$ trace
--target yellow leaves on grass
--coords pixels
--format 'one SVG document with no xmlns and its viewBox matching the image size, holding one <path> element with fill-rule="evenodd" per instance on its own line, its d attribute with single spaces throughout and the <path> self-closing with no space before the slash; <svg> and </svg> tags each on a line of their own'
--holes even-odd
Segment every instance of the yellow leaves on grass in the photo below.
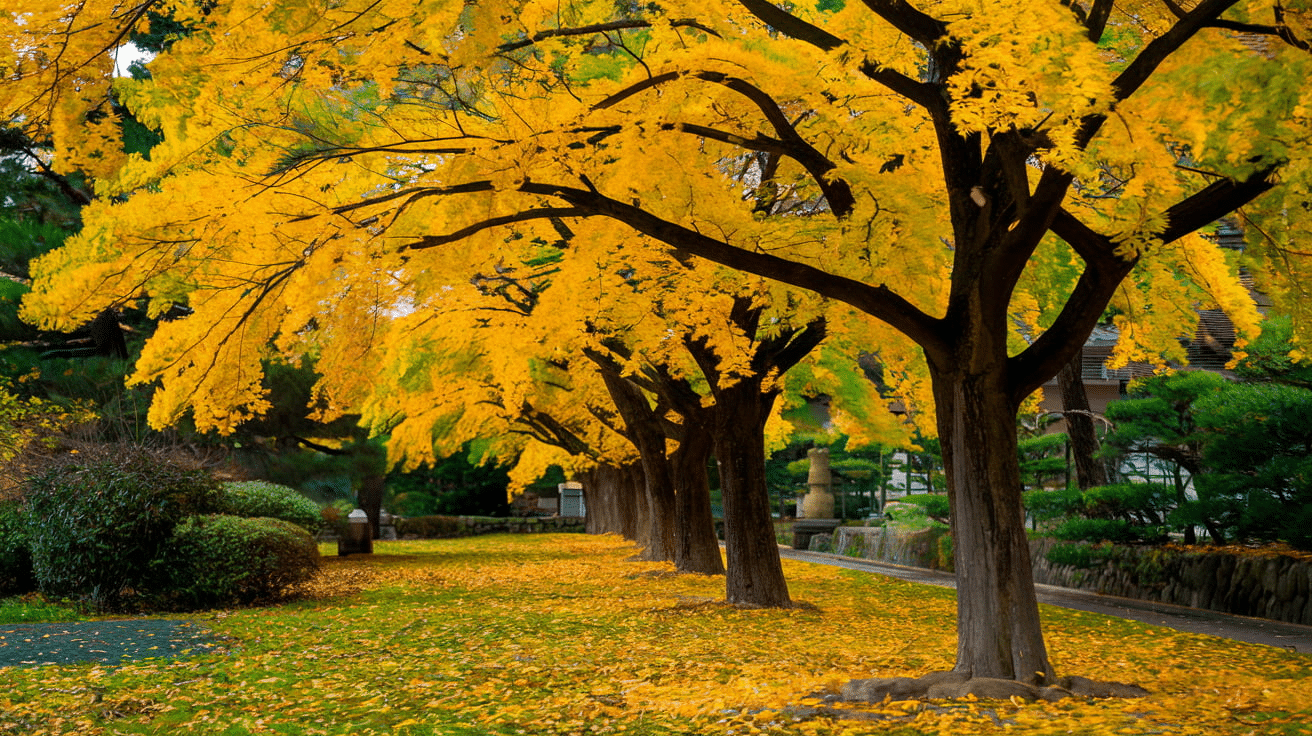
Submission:
<svg viewBox="0 0 1312 736">
<path fill-rule="evenodd" d="M 1293 734 L 1312 717 L 1312 693 L 1302 686 L 1312 674 L 1308 656 L 1119 621 L 1092 614 L 1044 609 L 1049 645 L 1058 671 L 1103 679 L 1135 681 L 1153 692 L 1147 699 L 1037 703 L 1001 701 L 893 702 L 857 707 L 816 698 L 851 678 L 918 674 L 951 667 L 954 648 L 951 592 L 825 567 L 785 562 L 791 590 L 811 607 L 792 610 L 743 610 L 716 603 L 723 583 L 710 576 L 674 575 L 665 564 L 628 561 L 634 548 L 615 537 L 548 535 L 377 544 L 374 556 L 329 560 L 315 598 L 274 608 L 217 612 L 205 622 L 229 639 L 226 652 L 173 661 L 146 661 L 115 668 L 88 665 L 5 670 L 7 689 L 0 693 L 0 730 L 52 734 L 145 733 L 209 734 L 226 727 L 231 733 L 570 734 L 859 734 L 1148 733 L 1228 735 L 1284 729 Z"/>
</svg>

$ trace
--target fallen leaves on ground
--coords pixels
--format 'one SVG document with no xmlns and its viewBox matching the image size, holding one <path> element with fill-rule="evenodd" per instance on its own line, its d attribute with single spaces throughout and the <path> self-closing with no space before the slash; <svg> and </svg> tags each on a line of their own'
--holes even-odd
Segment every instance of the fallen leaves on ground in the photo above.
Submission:
<svg viewBox="0 0 1312 736">
<path fill-rule="evenodd" d="M 665 564 L 628 561 L 634 549 L 614 536 L 544 535 L 379 543 L 373 556 L 328 559 L 309 599 L 270 608 L 211 612 L 198 617 L 230 640 L 225 652 L 178 660 L 146 660 L 117 667 L 90 664 L 0 670 L 8 687 L 0 695 L 0 733 L 43 734 L 817 734 L 1278 734 L 1312 734 L 1312 656 L 1172 631 L 1092 614 L 1044 608 L 1049 647 L 1059 673 L 1141 683 L 1153 693 L 1148 699 L 1031 703 L 1022 701 L 890 702 L 861 708 L 814 698 L 852 678 L 918 675 L 951 667 L 955 645 L 953 592 L 851 571 L 784 561 L 793 597 L 808 604 L 792 610 L 747 610 L 721 604 L 722 578 L 672 574 Z"/>
</svg>

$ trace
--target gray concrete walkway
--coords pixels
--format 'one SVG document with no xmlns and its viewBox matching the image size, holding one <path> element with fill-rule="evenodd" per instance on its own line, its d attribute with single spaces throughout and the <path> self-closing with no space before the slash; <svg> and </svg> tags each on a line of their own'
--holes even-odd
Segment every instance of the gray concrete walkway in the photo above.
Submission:
<svg viewBox="0 0 1312 736">
<path fill-rule="evenodd" d="M 1186 632 L 1211 635 L 1243 642 L 1267 645 L 1312 655 L 1312 626 L 1307 626 L 1225 614 L 1212 611 L 1103 595 L 1087 591 L 1043 585 L 1036 585 L 1039 602 L 1070 609 L 1085 611 L 1142 622 Z M 956 588 L 953 574 L 933 570 L 914 568 L 831 554 L 795 550 L 780 546 L 780 556 L 786 559 L 836 566 L 941 587 Z"/>
</svg>

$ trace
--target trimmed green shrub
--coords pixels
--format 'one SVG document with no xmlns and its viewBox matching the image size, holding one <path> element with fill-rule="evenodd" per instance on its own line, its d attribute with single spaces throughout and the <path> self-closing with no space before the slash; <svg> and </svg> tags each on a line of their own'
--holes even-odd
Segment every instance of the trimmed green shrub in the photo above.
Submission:
<svg viewBox="0 0 1312 736">
<path fill-rule="evenodd" d="M 302 495 L 293 488 L 265 481 L 240 481 L 224 483 L 216 510 L 218 513 L 251 518 L 266 517 L 280 519 L 299 526 L 314 535 L 325 523 L 318 504 Z"/>
<path fill-rule="evenodd" d="M 1059 525 L 1053 532 L 1054 538 L 1071 541 L 1109 541 L 1115 543 L 1130 543 L 1144 541 L 1143 529 L 1121 519 L 1106 519 L 1072 518 Z"/>
<path fill-rule="evenodd" d="M 160 588 L 152 567 L 177 524 L 187 517 L 213 509 L 219 484 L 205 470 L 185 468 L 163 456 L 141 448 L 116 446 L 64 456 L 48 463 L 26 481 L 25 518 L 35 578 L 40 591 L 51 598 L 73 598 L 101 610 L 124 609 L 149 601 L 149 595 Z"/>
<path fill-rule="evenodd" d="M 1034 519 L 1041 522 L 1054 520 L 1078 513 L 1083 510 L 1083 496 L 1079 489 L 1074 487 L 1065 488 L 1032 490 L 1024 493 L 1024 503 L 1027 510 Z"/>
<path fill-rule="evenodd" d="M 1053 565 L 1067 565 L 1083 569 L 1088 569 L 1102 564 L 1109 559 L 1109 548 L 1105 545 L 1093 545 L 1075 542 L 1077 543 L 1063 543 L 1054 545 L 1047 551 L 1045 558 Z"/>
<path fill-rule="evenodd" d="M 36 582 L 33 574 L 31 557 L 27 532 L 22 510 L 18 503 L 13 501 L 0 501 L 0 596 L 6 596 L 29 592 L 35 589 Z"/>
<path fill-rule="evenodd" d="M 318 544 L 304 528 L 281 519 L 269 518 L 247 518 L 229 515 L 191 516 L 176 527 L 164 555 L 158 563 L 164 577 L 170 581 L 168 597 L 174 607 L 190 609 L 249 603 L 276 597 L 288 587 L 309 579 L 319 568 Z"/>
<path fill-rule="evenodd" d="M 924 515 L 942 524 L 948 524 L 950 516 L 950 503 L 947 495 L 937 494 L 912 494 L 896 499 L 897 503 L 913 504 L 924 510 Z"/>
<path fill-rule="evenodd" d="M 460 536 L 464 531 L 457 517 L 446 516 L 424 516 L 412 518 L 397 519 L 395 523 L 398 535 L 403 537 L 414 536 L 421 538 L 443 538 Z"/>
</svg>

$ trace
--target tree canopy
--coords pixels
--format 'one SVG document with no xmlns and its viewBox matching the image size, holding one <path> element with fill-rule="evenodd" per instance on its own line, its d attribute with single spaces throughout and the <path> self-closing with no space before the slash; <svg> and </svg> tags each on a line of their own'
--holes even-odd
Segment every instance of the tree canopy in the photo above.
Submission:
<svg viewBox="0 0 1312 736">
<path fill-rule="evenodd" d="M 562 251 L 553 313 L 567 331 L 585 327 L 600 305 L 633 295 L 614 280 L 658 285 L 668 271 L 698 274 L 680 318 L 701 331 L 725 366 L 743 332 L 702 300 L 743 298 L 803 325 L 839 303 L 866 315 L 843 322 L 878 352 L 888 386 L 941 438 L 960 560 L 959 670 L 982 676 L 1049 679 L 1024 540 L 1013 420 L 1019 404 L 1070 360 L 1109 305 L 1123 336 L 1114 359 L 1177 357 L 1202 305 L 1224 308 L 1245 340 L 1256 335 L 1261 318 L 1237 276 L 1241 265 L 1293 320 L 1293 341 L 1306 342 L 1308 256 L 1294 240 L 1309 229 L 1309 7 L 1266 0 L 1133 1 L 977 0 L 825 2 L 786 9 L 761 0 L 628 4 L 605 1 L 466 3 L 443 0 L 347 0 L 326 6 L 301 0 L 50 4 L 24 1 L 1 17 L 0 35 L 12 40 L 0 62 L 0 114 L 56 142 L 55 164 L 96 178 L 82 233 L 38 264 L 25 315 L 48 326 L 71 326 L 124 299 L 146 300 L 154 314 L 183 301 L 192 314 L 161 326 L 137 365 L 134 381 L 161 381 L 151 419 L 165 425 L 190 410 L 198 426 L 227 431 L 267 408 L 259 362 L 270 353 L 315 356 L 329 410 L 345 411 L 370 400 L 374 385 L 362 370 L 401 329 L 441 332 L 437 312 L 471 283 L 537 262 L 549 247 Z M 110 81 L 108 57 L 150 10 L 188 28 L 149 64 L 150 79 Z M 147 159 L 118 147 L 111 96 L 164 138 Z M 1243 253 L 1224 250 L 1206 235 L 1211 222 L 1237 211 L 1249 241 Z M 658 342 L 666 322 L 634 318 L 627 331 Z"/>
</svg>

